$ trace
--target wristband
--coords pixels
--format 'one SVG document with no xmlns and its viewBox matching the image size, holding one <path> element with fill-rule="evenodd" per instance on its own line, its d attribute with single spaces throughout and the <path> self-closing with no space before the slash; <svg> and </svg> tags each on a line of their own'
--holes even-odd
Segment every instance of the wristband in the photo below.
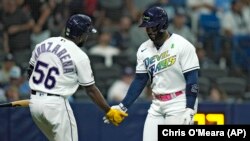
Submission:
<svg viewBox="0 0 250 141">
<path fill-rule="evenodd" d="M 128 109 L 121 103 L 120 102 L 119 106 L 125 113 Z"/>
</svg>

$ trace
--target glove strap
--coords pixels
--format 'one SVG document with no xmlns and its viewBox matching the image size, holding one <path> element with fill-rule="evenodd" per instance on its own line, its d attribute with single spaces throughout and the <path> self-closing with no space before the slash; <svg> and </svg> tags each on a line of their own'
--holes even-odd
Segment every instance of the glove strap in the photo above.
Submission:
<svg viewBox="0 0 250 141">
<path fill-rule="evenodd" d="M 128 109 L 121 103 L 120 102 L 119 106 L 125 113 Z"/>
</svg>

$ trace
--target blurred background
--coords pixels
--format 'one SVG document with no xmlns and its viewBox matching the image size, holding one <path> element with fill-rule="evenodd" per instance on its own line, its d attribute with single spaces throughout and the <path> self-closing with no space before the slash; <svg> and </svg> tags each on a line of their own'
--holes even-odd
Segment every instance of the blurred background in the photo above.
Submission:
<svg viewBox="0 0 250 141">
<path fill-rule="evenodd" d="M 250 124 L 250 82 L 250 0 L 131 0 L 0 0 L 0 102 L 5 102 L 29 98 L 29 88 L 27 80 L 27 69 L 30 56 L 35 44 L 49 37 L 63 35 L 64 25 L 68 17 L 73 14 L 80 13 L 85 14 L 91 17 L 99 33 L 90 36 L 85 44 L 81 45 L 81 49 L 87 53 L 91 61 L 96 83 L 106 99 L 113 104 L 118 103 L 123 99 L 134 76 L 136 63 L 136 53 L 141 43 L 148 39 L 146 32 L 143 28 L 138 28 L 143 11 L 147 8 L 155 5 L 163 7 L 167 11 L 169 18 L 169 24 L 168 31 L 174 33 L 180 34 L 195 45 L 201 68 L 199 74 L 200 91 L 199 95 L 200 101 L 199 100 L 200 108 L 196 117 L 197 124 Z M 79 128 L 79 136 L 88 140 L 105 140 L 107 132 L 115 132 L 119 135 L 123 133 L 129 129 L 131 133 L 123 134 L 123 136 L 131 135 L 135 135 L 135 140 L 141 139 L 141 134 L 136 136 L 134 131 L 142 131 L 144 119 L 147 113 L 148 108 L 152 99 L 150 88 L 148 84 L 131 110 L 131 115 L 128 120 L 114 131 L 113 127 L 101 124 L 101 118 L 102 114 L 91 102 L 84 89 L 80 89 L 69 99 L 74 109 Z M 17 121 L 25 119 L 26 123 L 21 126 L 35 129 L 31 131 L 36 131 L 27 109 L 6 109 L 0 109 L 0 124 L 5 123 L 7 130 L 0 128 L 0 139 L 7 131 L 7 135 L 1 140 L 7 141 L 12 140 L 13 136 L 20 137 L 15 133 L 22 134 L 12 130 L 12 126 Z M 86 135 L 89 131 L 85 129 L 90 123 L 95 123 L 93 130 L 100 130 L 90 133 L 95 135 Z M 87 114 L 92 116 L 87 117 L 82 115 Z M 221 120 L 214 122 L 213 118 Z M 98 135 L 98 139 L 91 139 Z"/>
</svg>

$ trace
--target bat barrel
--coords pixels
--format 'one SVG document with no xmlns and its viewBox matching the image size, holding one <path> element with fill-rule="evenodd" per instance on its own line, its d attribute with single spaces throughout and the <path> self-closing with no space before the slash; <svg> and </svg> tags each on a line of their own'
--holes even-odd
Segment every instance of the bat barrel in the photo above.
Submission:
<svg viewBox="0 0 250 141">
<path fill-rule="evenodd" d="M 29 103 L 29 99 L 25 99 L 27 100 L 20 100 L 11 102 L 5 103 L 0 104 L 0 107 L 28 107 L 30 102 Z"/>
</svg>

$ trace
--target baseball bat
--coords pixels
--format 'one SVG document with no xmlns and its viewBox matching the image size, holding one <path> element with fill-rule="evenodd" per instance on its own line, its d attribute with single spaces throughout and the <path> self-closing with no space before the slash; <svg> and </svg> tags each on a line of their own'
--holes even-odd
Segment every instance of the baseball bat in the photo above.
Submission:
<svg viewBox="0 0 250 141">
<path fill-rule="evenodd" d="M 0 107 L 28 107 L 30 102 L 29 99 L 25 99 L 27 100 L 20 100 L 11 102 L 5 103 L 0 104 Z"/>
</svg>

